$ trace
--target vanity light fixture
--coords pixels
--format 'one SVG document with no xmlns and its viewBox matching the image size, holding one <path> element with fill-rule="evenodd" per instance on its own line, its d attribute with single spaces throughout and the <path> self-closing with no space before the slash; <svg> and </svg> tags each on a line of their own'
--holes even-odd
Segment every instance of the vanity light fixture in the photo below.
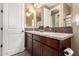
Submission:
<svg viewBox="0 0 79 59">
<path fill-rule="evenodd" d="M 33 10 L 29 9 L 27 9 L 26 12 L 26 16 L 29 16 L 33 14 Z"/>
<path fill-rule="evenodd" d="M 26 12 L 26 15 L 29 16 L 32 14 L 30 12 Z"/>
<path fill-rule="evenodd" d="M 43 4 L 39 3 L 34 3 L 34 7 L 37 8 L 39 8 L 43 6 Z"/>
</svg>

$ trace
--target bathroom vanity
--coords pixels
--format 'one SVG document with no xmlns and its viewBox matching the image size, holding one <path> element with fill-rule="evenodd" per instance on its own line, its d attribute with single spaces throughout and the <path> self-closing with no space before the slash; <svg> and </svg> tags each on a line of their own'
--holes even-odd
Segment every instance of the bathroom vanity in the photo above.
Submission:
<svg viewBox="0 0 79 59">
<path fill-rule="evenodd" d="M 49 32 L 45 32 L 33 31 L 26 31 L 25 34 L 25 45 L 26 51 L 27 49 L 29 53 L 33 56 L 63 56 L 64 55 L 63 50 L 66 48 L 70 48 L 71 46 L 71 40 L 72 34 L 62 33 Z"/>
<path fill-rule="evenodd" d="M 33 12 L 32 11 L 30 16 L 27 16 L 26 14 L 25 19 L 25 23 L 26 21 L 25 26 L 25 32 L 26 30 L 25 35 L 25 46 L 26 50 L 28 50 L 31 55 L 36 56 L 60 56 L 64 55 L 63 51 L 65 50 L 63 49 L 70 48 L 71 48 L 71 40 L 72 34 L 68 34 L 71 33 L 73 33 L 72 23 L 72 19 L 71 8 L 67 3 L 63 3 L 57 4 L 53 7 L 50 8 L 48 3 L 46 4 L 42 7 L 38 9 L 39 8 L 35 8 L 33 4 L 29 3 L 30 4 L 25 3 L 25 11 L 26 13 L 24 14 L 28 13 L 31 9 Z M 39 32 L 42 30 L 44 30 L 44 32 Z M 36 31 L 33 31 L 34 30 Z"/>
</svg>

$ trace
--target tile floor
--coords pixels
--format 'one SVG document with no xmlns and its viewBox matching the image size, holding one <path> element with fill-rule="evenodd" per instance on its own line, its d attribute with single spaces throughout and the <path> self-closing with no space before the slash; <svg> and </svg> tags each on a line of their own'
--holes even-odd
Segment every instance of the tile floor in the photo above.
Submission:
<svg viewBox="0 0 79 59">
<path fill-rule="evenodd" d="M 27 52 L 29 51 L 25 51 L 18 53 L 11 56 L 32 56 Z"/>
</svg>

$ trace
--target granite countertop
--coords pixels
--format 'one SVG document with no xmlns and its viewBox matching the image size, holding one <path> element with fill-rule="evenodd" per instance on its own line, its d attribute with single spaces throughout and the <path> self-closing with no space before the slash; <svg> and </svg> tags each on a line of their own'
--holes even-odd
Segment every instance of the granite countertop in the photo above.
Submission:
<svg viewBox="0 0 79 59">
<path fill-rule="evenodd" d="M 34 31 L 25 31 L 25 32 L 38 35 L 46 37 L 55 39 L 60 40 L 64 40 L 72 37 L 74 35 L 72 34 L 66 33 L 62 33 L 50 32 L 46 32 Z"/>
</svg>

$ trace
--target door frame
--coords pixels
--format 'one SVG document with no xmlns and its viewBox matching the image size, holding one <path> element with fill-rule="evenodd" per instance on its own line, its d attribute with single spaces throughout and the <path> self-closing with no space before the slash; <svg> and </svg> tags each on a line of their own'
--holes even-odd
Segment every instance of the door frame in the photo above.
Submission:
<svg viewBox="0 0 79 59">
<path fill-rule="evenodd" d="M 0 37 L 1 35 L 0 42 L 0 47 L 1 51 L 0 49 L 0 54 L 2 57 L 3 45 L 3 3 L 0 3 L 1 6 L 0 7 L 1 7 L 0 12 L 1 16 L 0 14 L 1 18 L 0 20 L 1 22 L 0 30 L 1 32 L 0 35 L 1 33 Z"/>
</svg>

